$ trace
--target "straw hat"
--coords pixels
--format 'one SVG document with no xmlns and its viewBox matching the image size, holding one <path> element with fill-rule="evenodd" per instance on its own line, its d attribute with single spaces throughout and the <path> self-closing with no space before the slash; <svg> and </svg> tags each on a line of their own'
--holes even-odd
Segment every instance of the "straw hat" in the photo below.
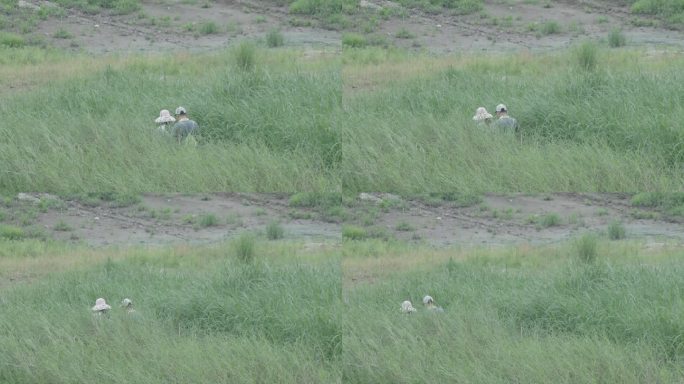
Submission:
<svg viewBox="0 0 684 384">
<path fill-rule="evenodd" d="M 413 307 L 411 302 L 407 300 L 408 301 L 404 301 L 401 305 L 401 309 L 402 313 L 411 313 L 416 312 L 416 309 Z"/>
<path fill-rule="evenodd" d="M 423 299 L 423 304 L 426 305 L 432 303 L 434 303 L 434 301 L 432 297 L 428 295 L 426 295 Z"/>
<path fill-rule="evenodd" d="M 487 112 L 486 108 L 482 107 L 478 107 L 480 108 L 477 108 L 475 116 L 473 118 L 474 121 L 482 121 L 486 119 L 490 119 L 494 116 Z"/>
<path fill-rule="evenodd" d="M 175 122 L 176 120 L 172 115 L 171 117 L 169 110 L 165 109 L 160 111 L 160 116 L 154 121 L 157 123 Z"/>
<path fill-rule="evenodd" d="M 103 311 L 111 309 L 111 306 L 107 305 L 104 298 L 98 298 L 96 301 L 95 306 L 92 307 L 92 311 L 97 312 Z"/>
</svg>

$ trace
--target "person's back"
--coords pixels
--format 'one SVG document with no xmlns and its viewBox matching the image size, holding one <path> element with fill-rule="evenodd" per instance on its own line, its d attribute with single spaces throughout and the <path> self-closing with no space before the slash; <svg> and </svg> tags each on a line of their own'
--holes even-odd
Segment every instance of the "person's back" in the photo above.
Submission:
<svg viewBox="0 0 684 384">
<path fill-rule="evenodd" d="M 176 109 L 177 121 L 173 126 L 172 133 L 173 137 L 180 143 L 193 134 L 198 130 L 199 126 L 195 121 L 191 120 L 187 117 L 187 113 L 184 107 L 179 107 Z"/>
<path fill-rule="evenodd" d="M 495 125 L 502 133 L 509 134 L 518 134 L 518 126 L 517 121 L 515 118 L 508 116 L 507 112 L 507 108 L 504 104 L 499 104 L 496 108 L 496 113 L 498 118 L 495 123 Z"/>
</svg>

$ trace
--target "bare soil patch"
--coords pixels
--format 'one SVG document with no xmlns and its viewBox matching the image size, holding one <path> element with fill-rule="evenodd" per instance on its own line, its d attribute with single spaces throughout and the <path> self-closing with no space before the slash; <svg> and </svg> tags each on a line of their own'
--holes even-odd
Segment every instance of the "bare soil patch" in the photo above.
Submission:
<svg viewBox="0 0 684 384">
<path fill-rule="evenodd" d="M 379 194 L 371 195 L 381 199 L 380 201 L 364 201 L 364 207 L 358 210 L 371 214 L 357 214 L 355 224 L 365 225 L 369 233 L 381 233 L 400 239 L 425 243 L 436 246 L 493 246 L 527 244 L 550 244 L 565 241 L 586 232 L 606 234 L 611 223 L 620 223 L 625 229 L 627 239 L 640 239 L 651 245 L 670 243 L 684 244 L 684 225 L 652 209 L 636 208 L 631 206 L 629 194 L 591 194 L 557 193 L 546 195 L 486 195 L 480 203 L 465 207 L 445 202 L 437 204 L 416 200 L 403 201 L 386 204 Z"/>
</svg>

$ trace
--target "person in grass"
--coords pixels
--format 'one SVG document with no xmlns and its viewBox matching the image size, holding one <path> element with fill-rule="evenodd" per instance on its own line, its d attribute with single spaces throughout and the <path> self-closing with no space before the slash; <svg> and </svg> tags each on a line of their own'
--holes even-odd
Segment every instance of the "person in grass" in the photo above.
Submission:
<svg viewBox="0 0 684 384">
<path fill-rule="evenodd" d="M 475 121 L 478 126 L 487 126 L 491 125 L 491 124 L 493 117 L 484 107 L 481 107 L 477 108 L 475 116 L 473 116 L 473 120 Z"/>
<path fill-rule="evenodd" d="M 175 111 L 177 122 L 173 126 L 171 134 L 179 143 L 184 143 L 193 146 L 197 144 L 194 135 L 199 128 L 198 124 L 194 121 L 188 118 L 186 109 L 180 105 Z"/>
<path fill-rule="evenodd" d="M 443 308 L 436 305 L 433 298 L 431 296 L 427 295 L 423 298 L 423 304 L 425 305 L 427 309 L 433 312 L 444 312 Z"/>
<path fill-rule="evenodd" d="M 109 309 L 111 309 L 111 305 L 110 307 L 106 302 L 104 298 L 98 298 L 96 301 L 95 306 L 92 307 L 93 314 L 98 316 L 106 314 Z"/>
<path fill-rule="evenodd" d="M 125 298 L 122 300 L 121 307 L 125 310 L 128 315 L 132 314 L 136 312 L 133 306 L 132 300 L 129 299 L 129 298 Z"/>
<path fill-rule="evenodd" d="M 509 134 L 518 134 L 519 129 L 518 124 L 516 119 L 508 115 L 507 107 L 503 104 L 496 105 L 496 111 L 497 119 L 495 125 L 500 130 L 504 133 Z"/>
<path fill-rule="evenodd" d="M 413 307 L 411 302 L 407 300 L 401 303 L 401 312 L 405 314 L 410 314 L 416 312 L 416 309 Z"/>
<path fill-rule="evenodd" d="M 171 129 L 171 124 L 177 120 L 170 114 L 169 110 L 164 109 L 160 111 L 159 117 L 154 122 L 158 124 L 157 128 L 160 133 L 169 133 Z"/>
</svg>

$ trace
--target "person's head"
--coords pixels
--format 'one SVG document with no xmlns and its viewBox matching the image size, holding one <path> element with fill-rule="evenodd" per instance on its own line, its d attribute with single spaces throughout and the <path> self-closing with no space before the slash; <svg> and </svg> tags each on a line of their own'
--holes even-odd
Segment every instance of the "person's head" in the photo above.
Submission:
<svg viewBox="0 0 684 384">
<path fill-rule="evenodd" d="M 98 298 L 96 301 L 95 306 L 92 307 L 92 311 L 95 312 L 104 312 L 112 308 L 106 303 L 106 302 L 104 298 Z"/>
<path fill-rule="evenodd" d="M 482 107 L 478 107 L 476 111 L 475 117 L 474 115 L 472 119 L 476 122 L 482 122 L 489 123 L 491 120 L 493 116 L 489 113 L 487 112 L 486 108 Z"/>
<path fill-rule="evenodd" d="M 431 296 L 427 295 L 423 298 L 423 304 L 426 305 L 434 304 L 434 300 Z"/>
<path fill-rule="evenodd" d="M 126 298 L 122 300 L 121 306 L 125 308 L 132 308 L 133 304 L 131 300 L 128 298 Z"/>
<path fill-rule="evenodd" d="M 507 113 L 507 109 L 506 105 L 502 104 L 500 104 L 496 106 L 496 115 L 500 117 L 506 115 Z"/>
<path fill-rule="evenodd" d="M 155 121 L 157 124 L 164 125 L 177 121 L 176 120 L 172 115 L 171 117 L 169 110 L 164 109 L 160 111 L 160 115 L 159 116 Z"/>
<path fill-rule="evenodd" d="M 181 106 L 179 106 L 175 111 L 176 118 L 180 119 L 185 118 L 187 118 L 187 112 L 185 108 Z"/>
</svg>

